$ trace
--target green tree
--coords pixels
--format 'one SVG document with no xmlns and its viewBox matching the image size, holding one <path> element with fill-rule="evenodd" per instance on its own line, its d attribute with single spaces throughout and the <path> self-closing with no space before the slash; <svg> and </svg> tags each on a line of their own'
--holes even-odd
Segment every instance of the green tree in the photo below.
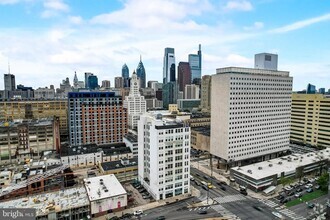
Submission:
<svg viewBox="0 0 330 220">
<path fill-rule="evenodd" d="M 284 186 L 292 183 L 294 181 L 292 180 L 294 179 L 290 178 L 281 177 L 279 183 L 280 181 L 280 185 L 281 184 Z"/>
<path fill-rule="evenodd" d="M 317 182 L 319 185 L 321 190 L 326 192 L 327 191 L 328 191 L 329 178 L 329 174 L 327 173 L 323 173 L 325 174 L 322 174 L 319 178 Z"/>
</svg>

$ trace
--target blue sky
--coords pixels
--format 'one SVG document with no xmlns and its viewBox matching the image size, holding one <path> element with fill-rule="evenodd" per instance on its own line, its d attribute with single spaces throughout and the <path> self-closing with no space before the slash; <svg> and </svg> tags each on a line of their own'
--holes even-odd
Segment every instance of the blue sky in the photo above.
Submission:
<svg viewBox="0 0 330 220">
<path fill-rule="evenodd" d="M 294 90 L 305 89 L 308 82 L 320 87 L 330 88 L 330 1 L 326 0 L 151 0 L 0 0 L 0 74 L 8 73 L 8 61 L 10 62 L 11 72 L 16 75 L 16 83 L 37 88 L 52 85 L 59 87 L 60 82 L 68 76 L 72 82 L 75 70 L 82 81 L 84 72 L 95 72 L 100 80 L 109 79 L 113 85 L 113 78 L 120 75 L 122 64 L 127 63 L 131 73 L 138 65 L 140 54 L 146 69 L 147 80 L 161 80 L 164 47 L 175 47 L 176 62 L 187 61 L 189 53 L 197 53 L 198 43 L 202 43 L 203 61 L 203 75 L 214 74 L 217 68 L 231 66 L 253 67 L 253 58 L 255 53 L 270 52 L 279 54 L 279 69 L 290 71 L 294 79 Z M 4 83 L 0 83 L 1 90 Z"/>
</svg>

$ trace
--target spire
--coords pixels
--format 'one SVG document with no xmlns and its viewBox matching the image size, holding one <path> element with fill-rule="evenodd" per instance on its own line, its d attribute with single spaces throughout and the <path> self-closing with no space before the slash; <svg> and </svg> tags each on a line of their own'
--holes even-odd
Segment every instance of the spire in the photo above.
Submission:
<svg viewBox="0 0 330 220">
<path fill-rule="evenodd" d="M 142 62 L 142 55 L 140 53 L 140 62 Z"/>
<path fill-rule="evenodd" d="M 8 72 L 10 75 L 10 62 L 8 60 Z"/>
</svg>

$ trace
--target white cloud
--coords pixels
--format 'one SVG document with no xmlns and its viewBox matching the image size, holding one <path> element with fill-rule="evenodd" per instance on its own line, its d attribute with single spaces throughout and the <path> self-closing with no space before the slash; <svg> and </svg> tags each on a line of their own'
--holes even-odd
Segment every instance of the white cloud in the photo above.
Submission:
<svg viewBox="0 0 330 220">
<path fill-rule="evenodd" d="M 79 16 L 69 16 L 68 19 L 71 24 L 78 24 L 76 25 L 81 24 L 83 23 L 83 18 Z"/>
<path fill-rule="evenodd" d="M 234 11 L 232 10 L 241 11 L 249 11 L 253 10 L 253 6 L 252 6 L 251 2 L 250 2 L 246 0 L 232 0 L 228 1 L 224 8 L 227 11 Z"/>
<path fill-rule="evenodd" d="M 59 11 L 68 12 L 69 10 L 69 6 L 62 1 L 64 0 L 45 0 L 43 4 L 45 9 Z"/>
<path fill-rule="evenodd" d="M 200 28 L 198 24 L 187 18 L 190 15 L 198 16 L 204 12 L 212 10 L 211 5 L 208 0 L 160 0 L 127 0 L 124 4 L 124 9 L 113 12 L 99 15 L 91 19 L 92 24 L 120 25 L 124 25 L 136 28 L 149 29 L 147 28 L 168 29 L 173 26 L 179 28 L 185 27 L 186 28 L 198 29 Z M 181 25 L 185 22 L 190 25 Z"/>
<path fill-rule="evenodd" d="M 253 22 L 255 23 L 251 26 L 244 27 L 243 29 L 248 31 L 255 30 L 259 30 L 263 28 L 264 27 L 264 23 L 262 22 Z"/>
<path fill-rule="evenodd" d="M 330 20 L 330 13 L 324 15 L 308 19 L 300 21 L 274 29 L 269 31 L 271 33 L 284 33 L 292 31 L 299 29 L 304 28 L 313 24 Z"/>
</svg>

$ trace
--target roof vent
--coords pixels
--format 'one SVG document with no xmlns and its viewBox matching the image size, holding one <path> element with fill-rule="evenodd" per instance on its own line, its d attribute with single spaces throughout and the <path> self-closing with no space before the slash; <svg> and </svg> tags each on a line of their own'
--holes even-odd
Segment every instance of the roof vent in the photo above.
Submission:
<svg viewBox="0 0 330 220">
<path fill-rule="evenodd" d="M 252 174 L 252 170 L 248 170 L 247 172 L 251 174 Z"/>
<path fill-rule="evenodd" d="M 258 167 L 258 170 L 262 170 L 262 167 Z"/>
<path fill-rule="evenodd" d="M 278 164 L 282 164 L 282 161 L 279 161 Z"/>
<path fill-rule="evenodd" d="M 274 164 L 269 164 L 269 167 L 272 167 L 273 165 Z"/>
</svg>

